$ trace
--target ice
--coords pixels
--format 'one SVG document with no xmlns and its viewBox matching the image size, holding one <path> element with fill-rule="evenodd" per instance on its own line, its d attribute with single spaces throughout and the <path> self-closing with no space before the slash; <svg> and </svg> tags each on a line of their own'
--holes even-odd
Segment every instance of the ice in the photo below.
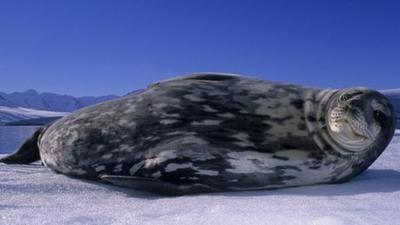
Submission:
<svg viewBox="0 0 400 225">
<path fill-rule="evenodd" d="M 356 224 L 400 224 L 399 204 L 400 200 L 400 131 L 399 129 L 390 145 L 372 167 L 358 177 L 345 184 L 324 185 L 264 191 L 239 192 L 208 194 L 176 197 L 166 197 L 82 180 L 74 179 L 52 172 L 38 164 L 28 165 L 0 165 L 0 224 L 53 224 L 160 224 L 164 225 L 175 224 L 241 224 L 285 224 L 298 225 L 311 224 L 337 225 Z"/>
<path fill-rule="evenodd" d="M 65 112 L 58 112 L 39 110 L 21 107 L 14 107 L 0 106 L 0 122 L 7 122 L 19 120 L 36 118 L 43 117 L 61 117 L 69 114 Z"/>
</svg>

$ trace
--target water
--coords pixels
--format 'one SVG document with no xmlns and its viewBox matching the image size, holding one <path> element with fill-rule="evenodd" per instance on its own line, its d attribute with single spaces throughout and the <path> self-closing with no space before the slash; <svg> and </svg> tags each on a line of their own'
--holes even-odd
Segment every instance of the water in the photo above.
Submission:
<svg viewBox="0 0 400 225">
<path fill-rule="evenodd" d="M 13 152 L 28 138 L 40 127 L 37 126 L 0 126 L 0 154 L 7 154 Z"/>
</svg>

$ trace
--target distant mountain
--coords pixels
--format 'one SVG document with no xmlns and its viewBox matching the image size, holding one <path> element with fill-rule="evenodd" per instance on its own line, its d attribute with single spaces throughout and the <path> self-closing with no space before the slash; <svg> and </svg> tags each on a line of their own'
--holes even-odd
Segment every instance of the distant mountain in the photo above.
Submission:
<svg viewBox="0 0 400 225">
<path fill-rule="evenodd" d="M 20 107 L 40 110 L 60 112 L 71 112 L 80 108 L 108 100 L 114 99 L 120 97 L 115 95 L 109 95 L 97 97 L 76 97 L 69 95 L 63 95 L 51 93 L 39 93 L 32 89 L 30 89 L 24 92 L 15 92 L 7 94 L 7 93 L 0 92 L 0 106 L 15 107 Z"/>
<path fill-rule="evenodd" d="M 63 95 L 51 93 L 39 93 L 32 89 L 30 89 L 24 92 L 18 92 L 8 93 L 0 92 L 0 124 L 10 123 L 11 124 L 17 124 L 20 120 L 22 124 L 33 123 L 43 123 L 47 121 L 50 121 L 55 118 L 64 116 L 73 111 L 90 105 L 117 98 L 120 96 L 113 95 L 109 95 L 97 97 L 76 97 L 69 95 Z M 36 119 L 38 118 L 49 118 L 47 119 Z"/>
</svg>

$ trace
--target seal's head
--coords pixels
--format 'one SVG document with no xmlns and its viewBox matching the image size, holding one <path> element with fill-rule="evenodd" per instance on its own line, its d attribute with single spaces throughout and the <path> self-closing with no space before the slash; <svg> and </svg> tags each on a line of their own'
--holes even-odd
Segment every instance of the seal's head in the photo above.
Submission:
<svg viewBox="0 0 400 225">
<path fill-rule="evenodd" d="M 359 153 L 373 149 L 386 147 L 394 133 L 396 121 L 395 115 L 393 107 L 387 98 L 378 92 L 365 88 L 351 88 L 338 91 L 329 99 L 326 116 L 328 132 L 337 146 L 352 153 Z"/>
</svg>

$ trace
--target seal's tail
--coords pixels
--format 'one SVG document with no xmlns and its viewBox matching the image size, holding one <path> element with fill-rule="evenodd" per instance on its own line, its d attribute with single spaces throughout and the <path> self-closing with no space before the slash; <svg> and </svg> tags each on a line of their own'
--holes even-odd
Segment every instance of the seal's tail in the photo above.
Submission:
<svg viewBox="0 0 400 225">
<path fill-rule="evenodd" d="M 23 144 L 21 146 L 16 152 L 12 153 L 12 154 L 0 159 L 0 163 L 13 164 L 28 164 L 41 159 L 40 158 L 40 157 L 38 145 L 38 140 L 40 135 L 46 127 L 41 127 L 43 128 L 40 128 Z"/>
</svg>

